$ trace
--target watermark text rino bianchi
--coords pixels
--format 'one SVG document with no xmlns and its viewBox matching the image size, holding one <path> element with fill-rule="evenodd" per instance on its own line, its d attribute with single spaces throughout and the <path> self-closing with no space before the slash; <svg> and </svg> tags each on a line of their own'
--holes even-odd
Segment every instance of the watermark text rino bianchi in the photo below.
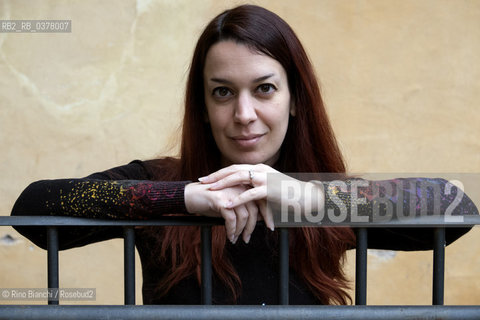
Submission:
<svg viewBox="0 0 480 320">
<path fill-rule="evenodd" d="M 0 300 L 17 301 L 27 300 L 30 301 L 44 301 L 48 300 L 53 301 L 95 301 L 96 297 L 96 288 L 21 288 L 0 288 Z"/>
<path fill-rule="evenodd" d="M 72 28 L 72 24 L 71 20 L 0 20 L 0 33 L 71 33 Z"/>
</svg>

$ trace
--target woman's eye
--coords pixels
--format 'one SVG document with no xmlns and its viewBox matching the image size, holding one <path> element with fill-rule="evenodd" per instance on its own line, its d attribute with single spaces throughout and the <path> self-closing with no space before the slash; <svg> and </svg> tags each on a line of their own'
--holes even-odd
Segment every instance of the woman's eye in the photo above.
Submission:
<svg viewBox="0 0 480 320">
<path fill-rule="evenodd" d="M 231 90 L 225 87 L 218 87 L 213 90 L 213 94 L 214 96 L 222 98 L 230 96 L 232 94 Z"/>
<path fill-rule="evenodd" d="M 276 87 L 274 85 L 270 84 L 263 84 L 257 87 L 257 91 L 262 94 L 269 94 L 275 91 L 276 89 Z"/>
</svg>

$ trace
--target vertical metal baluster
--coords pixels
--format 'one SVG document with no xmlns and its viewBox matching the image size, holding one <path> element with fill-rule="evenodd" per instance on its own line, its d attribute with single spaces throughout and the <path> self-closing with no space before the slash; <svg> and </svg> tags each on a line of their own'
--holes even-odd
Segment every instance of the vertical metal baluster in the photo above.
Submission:
<svg viewBox="0 0 480 320">
<path fill-rule="evenodd" d="M 212 277 L 211 244 L 212 246 L 211 237 L 211 226 L 202 226 L 201 229 L 201 301 L 203 305 L 212 305 Z"/>
<path fill-rule="evenodd" d="M 279 248 L 279 303 L 282 305 L 289 305 L 289 232 L 288 228 L 280 228 L 279 231 L 280 235 Z"/>
<path fill-rule="evenodd" d="M 432 305 L 444 305 L 444 276 L 445 254 L 445 228 L 434 228 L 434 241 L 433 264 L 433 282 Z"/>
<path fill-rule="evenodd" d="M 124 230 L 124 301 L 125 305 L 135 305 L 135 236 L 134 227 L 125 227 Z"/>
<path fill-rule="evenodd" d="M 51 227 L 47 227 L 47 266 L 48 280 L 47 278 L 49 294 L 48 305 L 58 305 L 59 303 L 58 297 L 59 281 L 59 262 L 58 253 L 59 249 L 58 238 L 58 232 L 57 227 L 49 226 Z"/>
<path fill-rule="evenodd" d="M 366 305 L 367 297 L 367 257 L 368 237 L 367 228 L 357 228 L 356 249 L 356 266 L 355 289 L 355 305 Z"/>
</svg>

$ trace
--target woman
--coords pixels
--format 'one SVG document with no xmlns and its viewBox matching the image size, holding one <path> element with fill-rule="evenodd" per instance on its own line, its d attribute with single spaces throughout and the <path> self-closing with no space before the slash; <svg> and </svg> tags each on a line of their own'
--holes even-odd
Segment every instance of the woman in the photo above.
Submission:
<svg viewBox="0 0 480 320">
<path fill-rule="evenodd" d="M 267 205 L 267 201 L 279 204 L 283 200 L 278 189 L 266 187 L 268 173 L 290 180 L 283 172 L 324 172 L 345 174 L 345 166 L 326 114 L 312 67 L 302 46 L 291 28 L 278 16 L 260 7 L 245 5 L 224 12 L 211 21 L 200 37 L 194 52 L 187 84 L 181 151 L 178 159 L 170 158 L 134 162 L 80 179 L 64 179 L 32 183 L 21 195 L 12 210 L 12 215 L 67 215 L 80 217 L 147 219 L 172 214 L 193 214 L 225 218 L 225 227 L 213 228 L 214 303 L 221 304 L 277 304 L 276 235 L 274 229 L 274 215 Z M 136 245 L 142 261 L 144 304 L 200 304 L 200 236 L 198 227 L 136 228 Z M 348 304 L 347 281 L 341 269 L 344 253 L 355 244 L 351 228 L 303 228 L 290 229 L 291 264 L 290 303 L 295 304 Z M 393 230 L 383 229 L 370 232 L 369 243 L 372 247 L 398 249 L 429 249 L 431 233 L 424 230 Z M 117 230 L 98 228 L 69 228 L 60 231 L 60 242 L 63 249 L 121 236 Z M 45 247 L 45 234 L 38 229 L 18 228 L 20 232 L 40 246 Z M 321 187 L 307 182 L 298 182 L 310 185 L 315 191 L 307 203 L 319 203 L 317 197 L 331 201 Z M 475 205 L 465 196 L 457 209 L 456 214 L 475 211 Z M 462 229 L 447 232 L 447 238 L 450 243 L 468 230 Z M 264 219 L 266 228 L 256 226 L 257 219 Z M 434 180 L 436 184 L 445 189 L 445 180 Z M 340 191 L 343 200 L 348 200 L 348 192 Z M 443 206 L 452 200 L 446 197 Z M 318 205 L 311 210 L 323 210 Z"/>
</svg>

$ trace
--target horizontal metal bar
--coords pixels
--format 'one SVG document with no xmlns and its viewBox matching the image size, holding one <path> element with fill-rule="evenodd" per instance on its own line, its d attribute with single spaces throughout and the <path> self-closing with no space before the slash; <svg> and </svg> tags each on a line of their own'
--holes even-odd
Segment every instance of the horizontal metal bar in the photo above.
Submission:
<svg viewBox="0 0 480 320">
<path fill-rule="evenodd" d="M 459 227 L 464 226 L 469 227 L 475 225 L 480 225 L 480 215 L 447 216 L 438 214 L 436 215 L 423 215 L 396 219 L 398 218 L 374 218 L 366 216 L 362 216 L 365 218 L 369 218 L 371 221 L 361 222 L 350 221 L 348 220 L 341 222 L 336 222 L 326 219 L 319 222 L 315 222 L 309 223 L 308 221 L 296 222 L 286 222 L 276 223 L 275 226 L 283 228 L 288 227 L 316 226 L 329 227 L 329 226 L 336 227 L 369 228 L 382 228 L 386 227 L 393 228 L 399 228 L 406 227 L 410 228 L 415 227 L 419 228 L 430 227 Z"/>
<path fill-rule="evenodd" d="M 207 319 L 211 320 L 230 319 L 312 319 L 344 319 L 357 320 L 364 319 L 373 320 L 388 319 L 392 320 L 415 319 L 480 319 L 480 306 L 50 306 L 44 305 L 42 306 L 0 306 L 0 320 L 33 319 L 39 320 L 72 319 L 80 320 L 85 319 L 106 319 L 131 320 L 142 319 L 147 320 L 152 319 Z"/>
<path fill-rule="evenodd" d="M 148 226 L 183 226 L 196 225 L 200 226 L 217 225 L 224 225 L 224 220 L 220 218 L 214 218 L 198 216 L 165 216 L 160 219 L 148 220 L 114 220 L 56 216 L 0 216 L 0 226 Z M 416 218 L 401 220 L 384 221 L 365 223 L 332 223 L 312 224 L 308 226 L 320 226 L 324 227 L 333 226 L 344 226 L 373 228 L 390 227 L 388 228 L 413 227 L 469 227 L 475 225 L 480 225 L 480 215 L 467 215 L 461 216 L 464 222 L 450 222 L 443 216 L 421 216 Z M 296 227 L 305 226 L 305 224 L 293 224 L 281 223 L 277 227 Z M 258 222 L 259 225 L 264 222 Z"/>
<path fill-rule="evenodd" d="M 118 227 L 127 226 L 185 226 L 197 225 L 199 226 L 220 225 L 224 225 L 224 219 L 198 216 L 165 216 L 160 219 L 150 220 L 113 220 L 75 217 L 55 216 L 0 216 L 0 226 L 114 226 Z"/>
</svg>

